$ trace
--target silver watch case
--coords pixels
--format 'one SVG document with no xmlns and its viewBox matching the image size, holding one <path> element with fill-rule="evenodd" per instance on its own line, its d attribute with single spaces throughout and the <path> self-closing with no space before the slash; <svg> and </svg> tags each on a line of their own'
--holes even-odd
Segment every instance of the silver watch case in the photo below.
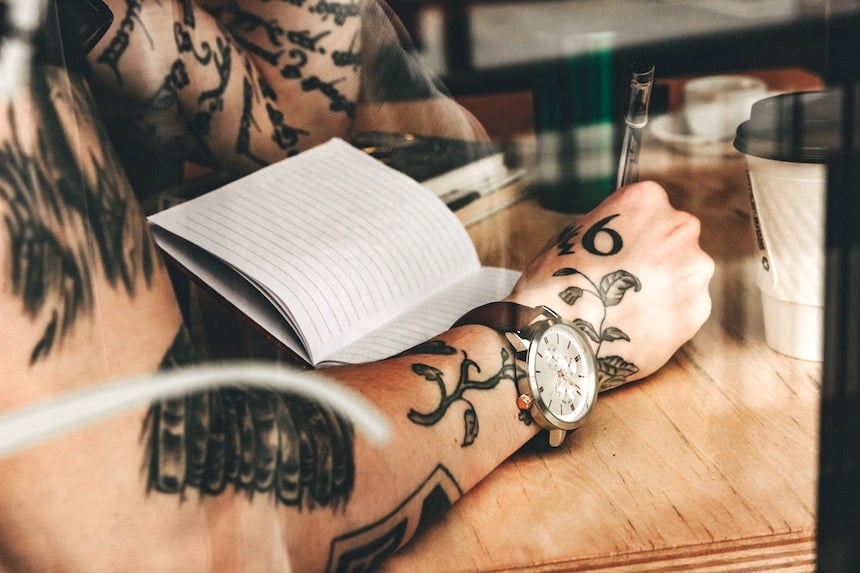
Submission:
<svg viewBox="0 0 860 573">
<path fill-rule="evenodd" d="M 520 395 L 517 402 L 520 409 L 526 409 L 539 426 L 549 431 L 549 444 L 554 447 L 561 445 L 568 432 L 580 426 L 589 415 L 597 399 L 598 389 L 597 362 L 588 339 L 575 324 L 564 319 L 547 307 L 542 307 L 543 312 L 530 323 L 519 331 L 508 331 L 505 336 L 515 349 L 518 369 L 523 369 L 528 375 L 518 376 L 517 384 Z M 545 332 L 555 325 L 563 325 L 578 342 L 575 354 L 581 355 L 583 360 L 588 361 L 590 375 L 585 382 L 587 393 L 584 409 L 578 411 L 575 420 L 565 420 L 555 415 L 544 402 L 540 392 L 537 377 L 535 372 L 540 338 Z"/>
</svg>

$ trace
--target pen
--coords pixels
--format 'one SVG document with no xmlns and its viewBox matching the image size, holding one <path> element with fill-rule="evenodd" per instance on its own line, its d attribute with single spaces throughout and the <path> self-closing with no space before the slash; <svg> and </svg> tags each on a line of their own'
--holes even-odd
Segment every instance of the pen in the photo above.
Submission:
<svg viewBox="0 0 860 573">
<path fill-rule="evenodd" d="M 643 129 L 646 125 L 648 120 L 648 111 L 654 76 L 654 65 L 644 68 L 634 68 L 631 76 L 628 106 L 624 119 L 626 125 L 624 139 L 618 169 L 616 187 L 620 188 L 636 181 L 638 177 L 638 165 Z"/>
</svg>

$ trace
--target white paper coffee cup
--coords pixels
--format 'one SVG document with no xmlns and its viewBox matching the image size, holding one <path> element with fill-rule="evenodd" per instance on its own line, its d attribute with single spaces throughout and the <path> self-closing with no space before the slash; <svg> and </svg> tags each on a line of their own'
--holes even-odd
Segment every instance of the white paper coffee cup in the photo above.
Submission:
<svg viewBox="0 0 860 573">
<path fill-rule="evenodd" d="M 760 290 L 766 343 L 778 352 L 805 360 L 821 361 L 823 357 L 825 247 L 825 215 L 827 191 L 827 163 L 838 148 L 840 97 L 839 92 L 803 92 L 769 97 L 753 105 L 750 119 L 737 128 L 734 146 L 745 155 L 751 204 L 758 250 L 755 259 L 757 284 Z"/>
<path fill-rule="evenodd" d="M 782 353 L 806 360 L 821 360 L 823 352 L 824 288 L 824 235 L 826 192 L 826 169 L 824 165 L 787 162 L 747 156 L 746 161 L 759 248 L 756 277 L 761 294 L 766 340 L 769 346 Z"/>
</svg>

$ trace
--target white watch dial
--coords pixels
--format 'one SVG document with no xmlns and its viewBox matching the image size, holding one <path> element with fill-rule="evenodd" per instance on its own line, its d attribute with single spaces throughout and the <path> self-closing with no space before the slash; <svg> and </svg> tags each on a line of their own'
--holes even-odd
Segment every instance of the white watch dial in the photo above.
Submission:
<svg viewBox="0 0 860 573">
<path fill-rule="evenodd" d="M 533 395 L 545 412 L 563 424 L 576 424 L 588 414 L 596 397 L 596 373 L 593 355 L 588 342 L 576 328 L 568 324 L 556 323 L 550 325 L 533 340 L 530 355 L 531 380 Z"/>
</svg>

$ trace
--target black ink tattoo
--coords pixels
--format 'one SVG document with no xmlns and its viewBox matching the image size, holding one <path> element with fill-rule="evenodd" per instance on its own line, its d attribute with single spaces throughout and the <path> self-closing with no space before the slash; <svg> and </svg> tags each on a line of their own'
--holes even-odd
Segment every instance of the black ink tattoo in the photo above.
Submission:
<svg viewBox="0 0 860 573">
<path fill-rule="evenodd" d="M 214 56 L 214 64 L 219 76 L 219 84 L 210 90 L 205 91 L 200 94 L 198 101 L 201 105 L 208 104 L 207 108 L 209 113 L 214 113 L 223 109 L 223 96 L 230 78 L 232 62 L 232 50 L 229 44 L 219 37 L 217 40 L 217 50 Z"/>
<path fill-rule="evenodd" d="M 182 113 L 183 109 L 181 101 L 179 97 L 179 91 L 183 89 L 189 85 L 190 81 L 185 64 L 182 60 L 176 60 L 172 65 L 169 74 L 165 77 L 157 91 L 145 103 L 145 109 L 149 112 L 154 112 L 165 111 L 175 107 L 178 113 Z"/>
<path fill-rule="evenodd" d="M 423 342 L 411 348 L 406 350 L 396 356 L 419 355 L 428 355 L 448 356 L 456 354 L 457 350 L 440 340 L 432 340 Z"/>
<path fill-rule="evenodd" d="M 140 16 L 143 5 L 143 0 L 126 0 L 126 12 L 115 35 L 96 61 L 111 68 L 115 75 L 119 84 L 123 86 L 123 80 L 119 68 L 120 61 L 128 48 L 132 34 L 138 25 L 147 37 L 151 48 L 154 48 L 154 43 L 149 33 L 146 29 Z"/>
<path fill-rule="evenodd" d="M 285 117 L 283 113 L 273 105 L 267 102 L 266 107 L 269 119 L 274 131 L 273 132 L 272 138 L 281 149 L 287 151 L 287 156 L 291 156 L 298 153 L 297 145 L 298 145 L 300 136 L 308 136 L 309 132 L 287 125 L 284 121 Z"/>
<path fill-rule="evenodd" d="M 332 55 L 332 62 L 337 67 L 347 67 L 352 66 L 353 71 L 358 71 L 361 66 L 362 60 L 362 53 L 360 50 L 356 50 L 356 44 L 358 41 L 359 36 L 357 32 L 351 40 L 349 48 L 347 51 L 334 51 Z"/>
<path fill-rule="evenodd" d="M 325 31 L 320 33 L 313 37 L 308 29 L 303 31 L 291 31 L 287 33 L 287 38 L 289 42 L 301 48 L 312 52 L 316 52 L 321 54 L 325 54 L 325 48 L 318 46 L 319 41 L 330 34 L 330 30 Z"/>
<path fill-rule="evenodd" d="M 255 155 L 251 149 L 251 127 L 259 128 L 253 116 L 253 100 L 254 94 L 253 87 L 249 80 L 246 78 L 243 85 L 243 108 L 240 123 L 240 128 L 238 138 L 236 145 L 236 152 L 247 157 L 262 166 L 267 164 L 265 160 Z"/>
<path fill-rule="evenodd" d="M 226 26 L 237 42 L 243 49 L 256 56 L 273 67 L 277 67 L 284 50 L 271 51 L 250 40 L 246 35 L 260 29 L 264 30 L 270 43 L 277 48 L 282 47 L 286 33 L 276 20 L 266 20 L 251 12 L 241 9 L 235 0 L 230 0 L 226 8 L 231 17 Z"/>
<path fill-rule="evenodd" d="M 564 228 L 559 235 L 556 246 L 557 246 L 559 256 L 567 255 L 575 253 L 573 239 L 577 237 L 581 229 L 581 226 L 573 226 L 571 225 Z"/>
<path fill-rule="evenodd" d="M 181 23 L 177 22 L 174 25 L 174 37 L 179 54 L 191 53 L 198 62 L 203 65 L 208 65 L 212 58 L 213 53 L 211 47 L 208 42 L 203 42 L 199 52 L 193 43 L 191 33 Z"/>
<path fill-rule="evenodd" d="M 582 246 L 589 254 L 606 257 L 612 256 L 620 252 L 623 247 L 623 240 L 618 232 L 606 225 L 620 215 L 614 214 L 602 219 L 590 227 L 582 237 Z M 564 227 L 557 240 L 556 245 L 559 256 L 574 254 L 574 240 L 580 233 L 582 226 L 571 226 Z M 597 241 L 600 235 L 605 235 L 611 243 L 608 247 L 603 244 L 603 250 L 598 246 Z"/>
<path fill-rule="evenodd" d="M 316 5 L 309 7 L 310 12 L 321 16 L 322 21 L 326 21 L 332 16 L 335 23 L 339 26 L 343 26 L 349 18 L 356 18 L 360 16 L 360 5 L 354 0 L 349 3 L 337 2 L 330 2 L 326 0 L 319 0 Z"/>
<path fill-rule="evenodd" d="M 196 18 L 194 12 L 194 5 L 193 0 L 180 0 L 180 3 L 183 16 L 183 24 L 187 27 L 192 29 L 196 27 Z"/>
<path fill-rule="evenodd" d="M 183 500 L 189 490 L 196 490 L 201 495 L 218 495 L 231 487 L 248 495 L 267 494 L 278 503 L 299 508 L 328 507 L 336 511 L 348 502 L 354 486 L 354 433 L 351 425 L 339 417 L 329 408 L 300 397 L 263 389 L 235 386 L 156 403 L 149 408 L 142 434 L 146 442 L 145 463 L 148 491 L 180 495 Z M 195 360 L 186 331 L 181 329 L 161 364 L 165 368 L 186 364 Z"/>
<path fill-rule="evenodd" d="M 553 276 L 582 276 L 591 285 L 591 289 L 571 286 L 559 293 L 559 297 L 568 305 L 572 305 L 585 294 L 593 295 L 601 301 L 604 309 L 603 316 L 597 328 L 589 322 L 582 319 L 575 319 L 575 323 L 597 346 L 595 353 L 598 362 L 599 386 L 601 391 L 609 390 L 625 383 L 629 377 L 640 370 L 635 364 L 629 363 L 619 356 L 601 357 L 600 352 L 603 343 L 621 340 L 630 341 L 629 336 L 617 327 L 605 325 L 608 308 L 619 304 L 628 290 L 632 289 L 635 293 L 641 290 L 641 283 L 635 276 L 624 270 L 619 270 L 608 274 L 602 278 L 598 286 L 589 277 L 574 268 L 566 267 L 555 272 Z"/>
<path fill-rule="evenodd" d="M 275 52 L 269 51 L 255 43 L 240 35 L 236 34 L 234 38 L 237 44 L 243 49 L 272 66 L 277 67 L 284 52 L 283 50 Z"/>
<path fill-rule="evenodd" d="M 356 104 L 348 99 L 334 85 L 344 80 L 343 78 L 330 82 L 324 82 L 315 75 L 303 80 L 301 84 L 303 91 L 308 92 L 317 90 L 330 99 L 330 110 L 335 112 L 342 111 L 351 119 L 354 119 L 356 114 Z"/>
<path fill-rule="evenodd" d="M 329 559 L 326 571 L 330 573 L 363 573 L 377 570 L 384 559 L 392 554 L 409 539 L 439 519 L 463 494 L 462 489 L 446 467 L 439 465 L 423 483 L 396 509 L 378 521 L 348 534 L 336 538 L 332 541 Z"/>
<path fill-rule="evenodd" d="M 272 134 L 272 138 L 281 150 L 285 150 L 288 157 L 299 153 L 298 146 L 300 137 L 310 135 L 309 132 L 290 125 L 285 122 L 285 115 L 276 105 L 278 97 L 275 91 L 261 75 L 258 80 L 257 98 L 261 98 L 265 101 L 265 105 L 270 124 L 273 130 Z"/>
<path fill-rule="evenodd" d="M 91 314 L 95 307 L 95 283 L 99 270 L 113 288 L 121 288 L 134 297 L 140 277 L 149 285 L 159 264 L 145 221 L 138 210 L 120 165 L 105 136 L 96 124 L 88 124 L 97 138 L 91 150 L 82 153 L 68 143 L 56 105 L 70 97 L 64 104 L 81 118 L 95 117 L 95 105 L 82 83 L 74 79 L 68 83 L 58 80 L 50 72 L 43 70 L 33 76 L 33 116 L 22 124 L 35 124 L 33 150 L 23 144 L 24 138 L 16 126 L 16 107 L 10 107 L 8 113 L 9 133 L 5 134 L 0 145 L 0 211 L 5 211 L 0 229 L 6 232 L 10 249 L 8 282 L 14 295 L 22 299 L 25 311 L 32 320 L 47 322 L 29 357 L 32 364 L 47 356 L 70 331 L 78 319 Z M 71 85 L 71 90 L 53 89 L 54 85 Z"/>
<path fill-rule="evenodd" d="M 108 125 L 111 132 L 115 137 L 120 138 L 124 137 L 133 139 L 137 138 L 149 141 L 157 141 L 159 151 L 169 155 L 178 156 L 185 152 L 181 135 L 167 133 L 149 119 L 151 116 L 173 111 L 180 116 L 184 110 L 179 92 L 189 86 L 190 80 L 185 64 L 182 60 L 178 59 L 172 63 L 170 71 L 154 94 L 142 103 L 142 111 L 112 118 Z M 191 126 L 192 135 L 197 135 Z"/>
<path fill-rule="evenodd" d="M 297 49 L 289 50 L 288 56 L 296 61 L 296 62 L 287 64 L 281 69 L 281 76 L 287 79 L 298 79 L 302 77 L 301 69 L 307 64 L 308 58 L 304 51 Z"/>
<path fill-rule="evenodd" d="M 502 380 L 510 380 L 516 385 L 518 370 L 507 349 L 502 348 L 500 352 L 501 356 L 501 366 L 497 373 L 484 380 L 473 380 L 473 373 L 480 373 L 480 367 L 463 352 L 457 383 L 452 393 L 448 394 L 443 374 L 439 369 L 422 363 L 412 364 L 413 372 L 438 386 L 440 393 L 440 404 L 434 411 L 425 413 L 411 409 L 407 417 L 414 423 L 426 426 L 433 426 L 442 419 L 453 404 L 462 401 L 466 406 L 464 413 L 464 437 L 460 447 L 470 446 L 477 438 L 479 427 L 477 413 L 473 404 L 463 396 L 468 391 L 473 390 L 478 391 L 494 389 Z M 446 345 L 440 346 L 427 345 L 416 347 L 415 352 L 423 352 L 451 354 L 453 350 Z"/>
<path fill-rule="evenodd" d="M 589 228 L 583 236 L 582 243 L 587 252 L 594 255 L 607 257 L 612 256 L 620 252 L 623 247 L 623 240 L 618 232 L 606 226 L 610 222 L 620 215 L 615 214 L 606 217 L 602 219 Z M 612 243 L 607 250 L 601 250 L 597 244 L 597 236 L 606 235 Z"/>
</svg>

